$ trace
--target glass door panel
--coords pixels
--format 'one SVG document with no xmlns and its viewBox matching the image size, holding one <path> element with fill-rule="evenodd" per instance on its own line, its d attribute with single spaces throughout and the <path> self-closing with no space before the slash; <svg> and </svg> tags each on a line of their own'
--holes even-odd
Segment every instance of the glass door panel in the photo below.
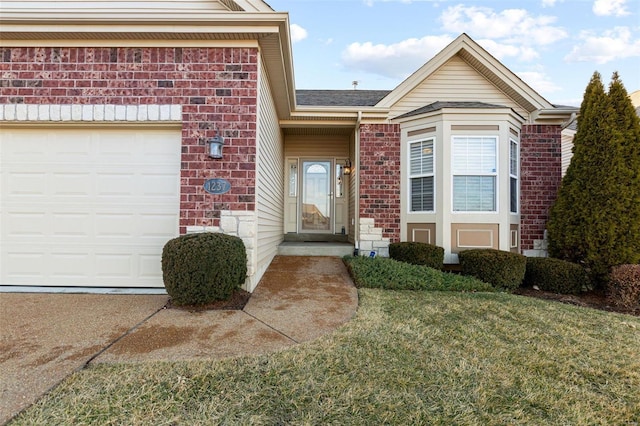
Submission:
<svg viewBox="0 0 640 426">
<path fill-rule="evenodd" d="M 332 166 L 331 161 L 302 161 L 301 215 L 301 232 L 332 232 L 332 211 L 333 207 L 332 203 L 333 199 L 331 174 Z"/>
</svg>

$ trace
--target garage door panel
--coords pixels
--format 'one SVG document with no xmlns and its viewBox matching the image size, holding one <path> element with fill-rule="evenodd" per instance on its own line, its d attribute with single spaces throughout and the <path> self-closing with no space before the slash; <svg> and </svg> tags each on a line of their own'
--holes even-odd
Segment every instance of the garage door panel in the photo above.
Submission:
<svg viewBox="0 0 640 426">
<path fill-rule="evenodd" d="M 170 194 L 176 193 L 177 188 L 179 185 L 179 179 L 177 182 L 174 175 L 169 174 L 147 173 L 143 173 L 140 178 L 142 195 L 147 196 L 159 196 L 164 197 Z"/>
<path fill-rule="evenodd" d="M 0 206 L 0 285 L 133 287 L 162 287 L 161 254 L 164 243 L 178 235 L 179 223 L 180 148 L 181 130 L 153 129 L 79 129 L 61 128 L 54 131 L 39 129 L 2 129 L 0 147 L 2 195 Z"/>
<path fill-rule="evenodd" d="M 8 197 L 41 196 L 46 196 L 46 182 L 47 174 L 42 171 L 23 172 L 7 170 L 6 189 Z"/>
<path fill-rule="evenodd" d="M 47 176 L 48 185 L 51 190 L 51 195 L 58 196 L 65 196 L 88 197 L 92 194 L 92 181 L 90 172 L 79 172 L 55 172 Z"/>
<path fill-rule="evenodd" d="M 129 277 L 134 276 L 134 261 L 135 263 L 134 255 L 127 253 L 96 253 L 95 258 L 95 273 L 97 277 L 104 278 L 117 278 L 126 279 Z"/>
</svg>

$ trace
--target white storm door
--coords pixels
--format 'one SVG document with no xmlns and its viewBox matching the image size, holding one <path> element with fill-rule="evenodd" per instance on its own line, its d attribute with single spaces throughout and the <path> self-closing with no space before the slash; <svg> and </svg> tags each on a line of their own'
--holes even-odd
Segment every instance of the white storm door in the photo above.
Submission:
<svg viewBox="0 0 640 426">
<path fill-rule="evenodd" d="M 328 160 L 302 160 L 301 193 L 301 205 L 300 232 L 305 233 L 333 233 L 333 196 L 332 161 Z"/>
</svg>

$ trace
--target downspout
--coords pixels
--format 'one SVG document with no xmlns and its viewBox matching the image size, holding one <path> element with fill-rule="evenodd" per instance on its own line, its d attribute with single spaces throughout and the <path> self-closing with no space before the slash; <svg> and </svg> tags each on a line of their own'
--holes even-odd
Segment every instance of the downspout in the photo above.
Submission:
<svg viewBox="0 0 640 426">
<path fill-rule="evenodd" d="M 354 231 L 354 239 L 355 249 L 359 251 L 360 221 L 359 223 L 360 214 L 360 193 L 359 176 L 360 168 L 359 170 L 360 160 L 360 126 L 362 118 L 362 111 L 358 111 L 355 131 L 354 150 L 355 178 L 355 194 Z"/>
</svg>

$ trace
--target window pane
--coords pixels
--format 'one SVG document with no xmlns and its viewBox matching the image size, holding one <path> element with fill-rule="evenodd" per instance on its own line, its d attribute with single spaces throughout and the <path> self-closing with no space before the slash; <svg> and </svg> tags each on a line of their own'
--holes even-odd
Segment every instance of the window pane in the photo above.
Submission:
<svg viewBox="0 0 640 426">
<path fill-rule="evenodd" d="M 495 176 L 453 176 L 453 211 L 495 211 Z"/>
<path fill-rule="evenodd" d="M 434 211 L 434 192 L 433 187 L 434 179 L 431 175 L 430 177 L 412 178 L 411 181 L 411 211 Z"/>
<path fill-rule="evenodd" d="M 411 175 L 429 174 L 433 174 L 433 140 L 429 140 L 413 143 L 410 146 L 410 171 Z"/>
<path fill-rule="evenodd" d="M 515 213 L 517 213 L 518 209 L 518 182 L 517 178 L 510 178 L 510 212 Z"/>
<path fill-rule="evenodd" d="M 455 137 L 453 140 L 453 173 L 458 175 L 465 174 L 489 174 L 496 173 L 497 166 L 496 145 L 496 138 L 492 137 L 488 138 Z"/>
<path fill-rule="evenodd" d="M 517 143 L 511 141 L 510 146 L 510 174 L 513 176 L 517 177 L 518 175 L 518 148 Z"/>
</svg>

